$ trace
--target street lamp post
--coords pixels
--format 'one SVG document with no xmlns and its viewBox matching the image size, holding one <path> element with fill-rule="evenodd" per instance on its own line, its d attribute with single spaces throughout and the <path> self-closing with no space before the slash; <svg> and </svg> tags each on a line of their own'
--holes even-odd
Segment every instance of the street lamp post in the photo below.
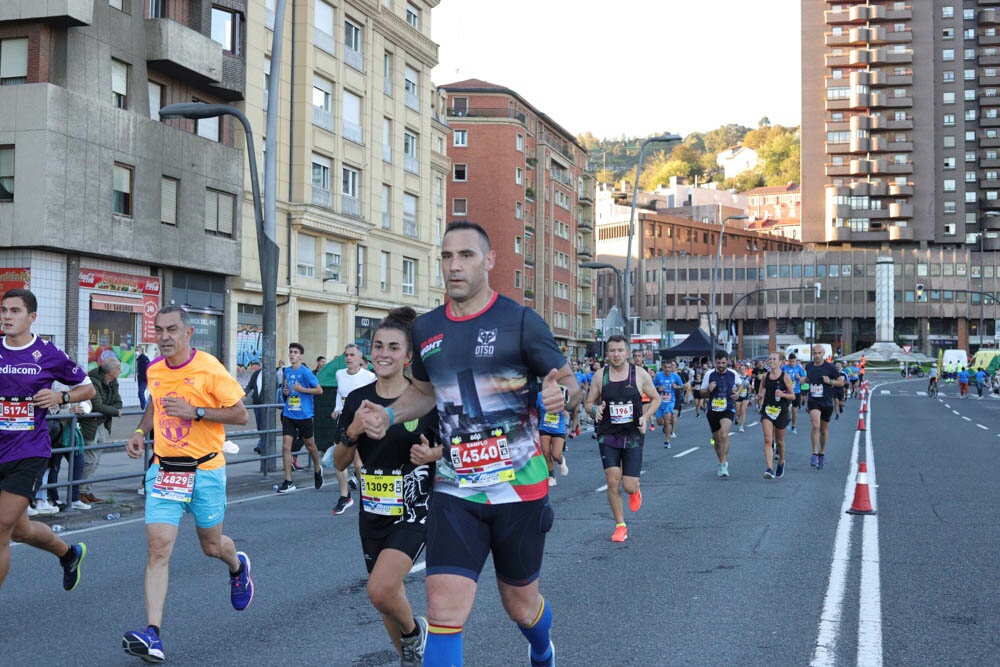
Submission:
<svg viewBox="0 0 1000 667">
<path fill-rule="evenodd" d="M 604 269 L 608 269 L 614 271 L 616 277 L 617 291 L 616 296 L 620 303 L 622 296 L 622 270 L 612 264 L 601 262 L 582 262 L 578 265 L 582 268 L 595 270 Z"/>
<path fill-rule="evenodd" d="M 721 221 L 717 246 L 717 252 L 714 259 L 711 286 L 711 312 L 709 318 L 709 326 L 711 337 L 711 359 L 710 363 L 714 363 L 716 351 L 717 328 L 716 293 L 718 266 L 721 259 L 723 235 L 726 223 L 730 220 L 745 220 L 750 217 L 744 213 L 740 215 L 728 216 Z"/>
<path fill-rule="evenodd" d="M 161 118 L 203 119 L 231 115 L 241 122 L 245 132 L 249 163 L 261 279 L 263 306 L 262 329 L 263 339 L 261 365 L 262 369 L 262 389 L 264 397 L 274 397 L 276 393 L 276 339 L 277 317 L 276 297 L 279 248 L 275 240 L 274 228 L 265 229 L 256 159 L 251 126 L 245 115 L 238 109 L 230 105 L 197 103 L 176 103 L 162 108 L 159 113 Z M 269 435 L 262 440 L 266 444 L 265 455 L 271 454 L 275 417 L 273 410 L 265 410 L 264 430 Z"/>
<path fill-rule="evenodd" d="M 647 145 L 654 142 L 665 143 L 671 143 L 683 141 L 681 136 L 672 134 L 666 134 L 661 136 L 651 137 L 643 141 L 640 148 L 636 170 L 635 181 L 633 185 L 632 199 L 629 223 L 625 269 L 624 299 L 622 305 L 622 311 L 631 336 L 630 303 L 630 280 L 632 245 L 634 234 L 638 187 L 638 182 L 642 167 L 644 151 Z"/>
</svg>

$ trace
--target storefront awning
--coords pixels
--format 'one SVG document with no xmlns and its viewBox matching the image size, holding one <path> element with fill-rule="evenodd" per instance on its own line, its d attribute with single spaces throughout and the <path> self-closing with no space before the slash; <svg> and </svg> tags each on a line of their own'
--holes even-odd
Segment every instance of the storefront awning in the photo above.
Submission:
<svg viewBox="0 0 1000 667">
<path fill-rule="evenodd" d="M 110 295 L 95 294 L 91 296 L 91 309 L 96 310 L 104 310 L 122 312 L 129 312 L 142 313 L 144 310 L 143 300 L 141 297 L 135 298 L 131 297 Z"/>
</svg>

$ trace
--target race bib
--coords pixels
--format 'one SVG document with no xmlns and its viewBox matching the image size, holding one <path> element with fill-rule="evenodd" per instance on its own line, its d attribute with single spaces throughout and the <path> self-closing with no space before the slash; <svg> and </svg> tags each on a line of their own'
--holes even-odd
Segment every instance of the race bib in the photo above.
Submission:
<svg viewBox="0 0 1000 667">
<path fill-rule="evenodd" d="M 545 413 L 543 421 L 545 425 L 555 427 L 559 426 L 560 420 L 560 415 L 557 413 Z"/>
<path fill-rule="evenodd" d="M 633 405 L 630 401 L 626 403 L 610 403 L 608 407 L 611 424 L 617 425 L 633 423 Z"/>
<path fill-rule="evenodd" d="M 289 410 L 293 411 L 297 411 L 301 410 L 301 396 L 290 396 L 288 399 L 288 406 Z"/>
<path fill-rule="evenodd" d="M 824 394 L 824 385 L 820 384 L 821 385 L 812 385 L 809 389 L 811 397 L 816 398 L 822 398 Z"/>
<path fill-rule="evenodd" d="M 458 479 L 459 486 L 463 488 L 488 486 L 504 482 L 510 482 L 516 478 L 505 432 L 500 427 L 485 433 L 456 434 L 451 438 L 450 457 Z"/>
<path fill-rule="evenodd" d="M 723 397 L 719 397 L 717 398 L 713 398 L 711 402 L 711 407 L 712 411 L 721 412 L 726 411 L 727 407 L 727 399 Z"/>
<path fill-rule="evenodd" d="M 370 513 L 387 516 L 401 516 L 403 512 L 403 477 L 399 475 L 387 475 L 361 474 L 361 497 L 363 510 Z"/>
<path fill-rule="evenodd" d="M 194 470 L 179 472 L 174 471 L 170 472 L 159 469 L 151 493 L 151 497 L 187 503 L 192 500 L 196 472 Z"/>
<path fill-rule="evenodd" d="M 34 406 L 32 397 L 0 397 L 0 430 L 13 431 L 27 431 L 34 430 Z"/>
<path fill-rule="evenodd" d="M 780 406 L 765 406 L 765 415 L 772 420 L 776 420 L 780 416 L 781 410 Z"/>
</svg>

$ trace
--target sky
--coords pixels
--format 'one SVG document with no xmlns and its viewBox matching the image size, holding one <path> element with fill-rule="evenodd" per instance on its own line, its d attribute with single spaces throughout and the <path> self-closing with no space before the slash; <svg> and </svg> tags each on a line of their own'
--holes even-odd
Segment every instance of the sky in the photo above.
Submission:
<svg viewBox="0 0 1000 667">
<path fill-rule="evenodd" d="M 510 88 L 573 135 L 589 132 L 598 138 L 641 137 L 667 132 L 685 135 L 733 123 L 756 127 L 764 115 L 774 124 L 793 126 L 800 124 L 800 0 L 614 0 L 443 0 L 432 12 L 432 37 L 439 46 L 439 64 L 431 74 L 436 85 L 477 78 Z"/>
</svg>

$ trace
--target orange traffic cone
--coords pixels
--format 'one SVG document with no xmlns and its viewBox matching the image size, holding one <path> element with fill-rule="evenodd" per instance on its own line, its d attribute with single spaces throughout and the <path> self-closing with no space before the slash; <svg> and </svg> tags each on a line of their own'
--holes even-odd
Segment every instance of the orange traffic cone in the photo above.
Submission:
<svg viewBox="0 0 1000 667">
<path fill-rule="evenodd" d="M 858 431 L 866 431 L 865 417 L 863 413 L 859 413 L 858 423 L 857 428 Z"/>
<path fill-rule="evenodd" d="M 860 410 L 861 413 L 863 414 L 868 412 L 867 397 L 868 396 L 866 396 L 862 398 L 862 400 Z"/>
<path fill-rule="evenodd" d="M 872 508 L 870 498 L 867 477 L 867 469 L 866 462 L 859 463 L 854 499 L 851 507 L 846 512 L 850 514 L 861 515 L 873 515 L 877 512 Z"/>
</svg>

